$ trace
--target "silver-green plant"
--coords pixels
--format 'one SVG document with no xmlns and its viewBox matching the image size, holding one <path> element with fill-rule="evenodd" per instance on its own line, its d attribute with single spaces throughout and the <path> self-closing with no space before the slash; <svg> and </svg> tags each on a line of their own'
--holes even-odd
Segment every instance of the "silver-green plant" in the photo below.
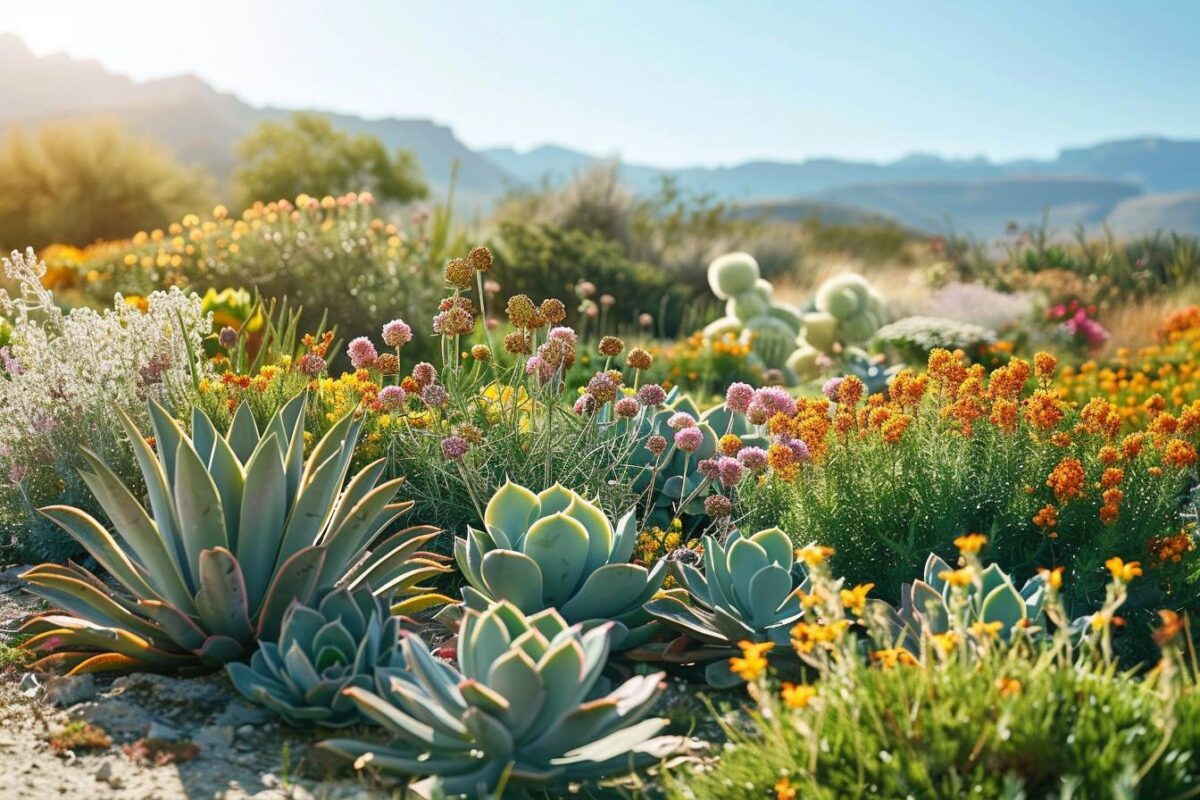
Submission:
<svg viewBox="0 0 1200 800">
<path fill-rule="evenodd" d="M 381 725 L 394 738 L 389 745 L 343 738 L 322 742 L 322 747 L 387 776 L 425 776 L 414 788 L 424 797 L 437 790 L 448 796 L 521 798 L 531 789 L 564 790 L 570 782 L 622 774 L 670 755 L 680 746 L 678 738 L 657 736 L 667 721 L 647 716 L 664 688 L 662 673 L 635 676 L 606 695 L 594 696 L 608 655 L 613 626 L 608 624 L 588 629 L 570 625 L 552 608 L 526 617 L 513 603 L 499 602 L 482 611 L 466 610 L 457 645 L 458 669 L 432 656 L 419 636 L 405 633 L 402 645 L 408 668 L 379 670 L 376 692 L 351 687 L 346 693 L 366 717 Z"/>
<path fill-rule="evenodd" d="M 484 512 L 484 530 L 469 528 L 466 537 L 455 540 L 454 556 L 467 583 L 461 590 L 465 607 L 481 611 L 494 601 L 506 600 L 526 614 L 555 607 L 569 623 L 589 626 L 604 622 L 614 622 L 614 647 L 628 648 L 650 639 L 656 628 L 642 606 L 662 587 L 666 564 L 658 563 L 652 570 L 630 562 L 637 536 L 636 513 L 631 509 L 614 526 L 602 510 L 573 491 L 556 484 L 538 494 L 507 480 L 489 501 Z"/>
<path fill-rule="evenodd" d="M 689 663 L 711 661 L 706 670 L 706 677 L 712 685 L 731 685 L 737 681 L 728 671 L 728 657 L 741 641 L 768 642 L 788 646 L 791 629 L 805 612 L 798 592 L 807 589 L 809 579 L 801 564 L 796 561 L 793 544 L 787 535 L 776 527 L 745 536 L 733 530 L 723 542 L 706 535 L 703 540 L 703 570 L 682 561 L 672 561 L 672 573 L 684 591 L 652 599 L 644 608 L 652 617 L 700 645 L 698 649 L 677 641 L 663 649 L 663 656 L 671 660 Z"/>
<path fill-rule="evenodd" d="M 400 618 L 392 615 L 383 599 L 376 597 L 367 585 L 352 591 L 341 587 L 328 594 L 314 607 L 295 602 L 283 616 L 279 643 L 263 642 L 248 664 L 237 662 L 225 665 L 232 683 L 245 697 L 274 711 L 289 724 L 297 726 L 314 723 L 330 727 L 342 727 L 362 721 L 356 705 L 342 692 L 350 687 L 373 689 L 377 668 L 403 668 L 405 662 L 399 646 Z"/>
<path fill-rule="evenodd" d="M 412 505 L 392 502 L 403 480 L 378 483 L 385 464 L 373 463 L 345 483 L 362 420 L 350 414 L 335 424 L 304 459 L 304 395 L 281 407 L 260 433 L 246 405 L 240 407 L 227 434 L 222 436 L 203 412 L 193 409 L 191 437 L 159 404 L 149 405 L 155 440 L 153 448 L 124 414 L 122 419 L 145 480 L 149 501 L 147 511 L 102 461 L 87 450 L 82 454 L 90 469 L 80 473 L 115 527 L 112 534 L 91 516 L 73 507 L 53 506 L 40 510 L 74 537 L 118 584 L 117 591 L 77 565 L 41 564 L 24 575 L 32 591 L 62 610 L 34 617 L 21 630 L 32 637 L 22 646 L 47 655 L 38 663 L 67 667 L 73 672 L 152 670 L 212 667 L 245 657 L 262 641 L 276 641 L 284 614 L 293 602 L 312 603 L 337 586 L 352 588 L 369 583 L 381 597 L 422 592 L 419 582 L 447 568 L 419 548 L 438 532 L 422 526 L 403 530 L 374 545 L 377 538 Z"/>
</svg>

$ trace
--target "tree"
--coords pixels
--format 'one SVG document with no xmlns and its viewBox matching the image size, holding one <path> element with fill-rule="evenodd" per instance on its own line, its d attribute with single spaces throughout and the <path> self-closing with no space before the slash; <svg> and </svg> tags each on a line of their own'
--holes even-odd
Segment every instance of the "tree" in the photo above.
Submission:
<svg viewBox="0 0 1200 800">
<path fill-rule="evenodd" d="M 100 239 L 124 238 L 140 230 L 163 226 L 183 214 L 211 206 L 211 178 L 203 169 L 183 167 L 155 142 L 130 135 L 116 123 L 94 120 L 48 123 L 31 134 L 13 127 L 0 147 L 0 244 L 4 251 L 31 246 L 37 248 L 56 243 L 84 246 Z"/>
<path fill-rule="evenodd" d="M 368 134 L 351 135 L 335 127 L 327 116 L 302 112 L 293 114 L 288 121 L 265 121 L 238 144 L 238 152 L 244 163 L 236 172 L 240 200 L 247 206 L 258 200 L 291 199 L 302 193 L 318 197 L 370 190 L 378 199 L 405 202 L 426 196 L 427 190 L 414 155 L 410 151 L 400 150 L 391 155 L 379 138 Z"/>
</svg>

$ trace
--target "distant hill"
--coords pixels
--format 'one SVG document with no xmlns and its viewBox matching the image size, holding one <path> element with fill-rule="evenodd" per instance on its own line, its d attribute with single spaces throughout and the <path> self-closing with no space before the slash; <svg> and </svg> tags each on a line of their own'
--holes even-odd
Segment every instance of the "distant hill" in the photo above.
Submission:
<svg viewBox="0 0 1200 800">
<path fill-rule="evenodd" d="M 1161 229 L 1200 230 L 1200 209 L 1189 193 L 1200 193 L 1200 142 L 1148 137 L 1066 149 L 1053 159 L 994 162 L 984 158 L 950 159 L 920 152 L 886 163 L 821 158 L 798 162 L 759 160 L 728 166 L 663 169 L 650 165 L 621 163 L 620 176 L 639 193 L 653 191 L 666 174 L 683 189 L 707 193 L 745 210 L 769 208 L 775 216 L 801 215 L 843 219 L 848 214 L 884 215 L 911 227 L 943 232 L 947 227 L 986 238 L 1001 234 L 1008 222 L 1038 223 L 1046 212 L 1056 227 L 1111 225 L 1129 236 Z M 214 173 L 220 187 L 228 188 L 235 162 L 234 144 L 263 120 L 285 117 L 287 109 L 255 107 L 190 75 L 140 82 L 110 72 L 99 63 L 58 54 L 37 58 L 16 36 L 0 34 L 0 129 L 13 125 L 31 127 L 48 120 L 103 116 L 118 120 L 137 133 L 157 138 L 184 162 L 204 165 Z M 470 212 L 484 212 L 510 188 L 562 183 L 591 164 L 614 159 L 550 144 L 523 152 L 506 147 L 475 151 L 461 142 L 449 127 L 423 119 L 371 119 L 330 113 L 334 123 L 350 131 L 374 133 L 390 148 L 412 149 L 435 193 L 445 193 L 454 162 L 458 162 L 458 208 Z"/>
</svg>

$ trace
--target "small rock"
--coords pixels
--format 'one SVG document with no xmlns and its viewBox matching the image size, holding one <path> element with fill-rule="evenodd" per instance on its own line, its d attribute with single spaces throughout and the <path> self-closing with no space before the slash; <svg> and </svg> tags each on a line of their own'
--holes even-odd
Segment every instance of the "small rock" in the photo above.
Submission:
<svg viewBox="0 0 1200 800">
<path fill-rule="evenodd" d="M 220 724 L 231 725 L 237 728 L 248 725 L 259 725 L 270 721 L 274 718 L 272 712 L 260 706 L 249 705 L 239 702 L 231 702 L 223 711 L 214 718 L 214 724 Z"/>
<path fill-rule="evenodd" d="M 255 738 L 258 733 L 258 729 L 253 725 L 246 724 L 237 728 L 236 734 L 238 739 L 248 739 Z"/>
<path fill-rule="evenodd" d="M 121 780 L 114 772 L 112 762 L 106 760 L 97 770 L 95 774 L 96 780 L 107 784 L 114 788 L 120 788 L 122 784 Z"/>
<path fill-rule="evenodd" d="M 180 731 L 173 727 L 157 721 L 154 721 L 150 726 L 146 734 L 146 738 L 168 741 L 176 741 L 180 739 L 181 735 Z"/>
<path fill-rule="evenodd" d="M 68 707 L 92 699 L 95 695 L 95 687 L 94 674 L 86 673 L 81 675 L 71 676 L 55 676 L 48 679 L 45 684 L 45 700 L 56 707 Z"/>
<path fill-rule="evenodd" d="M 111 736 L 118 739 L 129 740 L 143 737 L 154 721 L 146 710 L 125 701 L 105 698 L 102 702 L 86 702 L 72 707 L 68 712 L 68 716 L 73 720 L 88 722 L 98 726 Z"/>
<path fill-rule="evenodd" d="M 211 748 L 229 747 L 234 743 L 235 732 L 233 727 L 228 725 L 209 725 L 200 728 L 192 738 L 195 743 Z"/>
<path fill-rule="evenodd" d="M 36 675 L 31 672 L 26 672 L 21 677 L 18 687 L 22 694 L 27 697 L 33 697 L 37 695 L 41 688 L 41 686 Z"/>
</svg>

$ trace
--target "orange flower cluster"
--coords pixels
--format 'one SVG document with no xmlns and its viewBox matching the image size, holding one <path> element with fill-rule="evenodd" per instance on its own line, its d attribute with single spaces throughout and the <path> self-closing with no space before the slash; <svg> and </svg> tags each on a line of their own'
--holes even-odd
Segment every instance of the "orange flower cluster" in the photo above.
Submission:
<svg viewBox="0 0 1200 800">
<path fill-rule="evenodd" d="M 1192 534 L 1186 529 L 1170 536 L 1151 538 L 1147 543 L 1147 550 L 1151 557 L 1150 568 L 1156 568 L 1168 563 L 1179 563 L 1182 559 L 1183 554 L 1194 549 L 1195 545 Z"/>
<path fill-rule="evenodd" d="M 1061 503 L 1083 496 L 1086 477 L 1082 462 L 1072 457 L 1066 457 L 1061 460 L 1051 472 L 1047 479 L 1046 484 L 1053 492 L 1057 500 Z"/>
<path fill-rule="evenodd" d="M 823 397 L 818 398 L 800 398 L 796 401 L 797 413 L 790 417 L 778 413 L 768 421 L 768 430 L 774 435 L 785 435 L 802 440 L 808 447 L 810 456 L 814 461 L 821 462 L 828 449 L 828 435 L 832 424 L 829 413 L 829 401 Z M 839 420 L 848 418 L 852 424 L 854 420 L 854 411 L 840 405 L 837 416 Z"/>
</svg>

